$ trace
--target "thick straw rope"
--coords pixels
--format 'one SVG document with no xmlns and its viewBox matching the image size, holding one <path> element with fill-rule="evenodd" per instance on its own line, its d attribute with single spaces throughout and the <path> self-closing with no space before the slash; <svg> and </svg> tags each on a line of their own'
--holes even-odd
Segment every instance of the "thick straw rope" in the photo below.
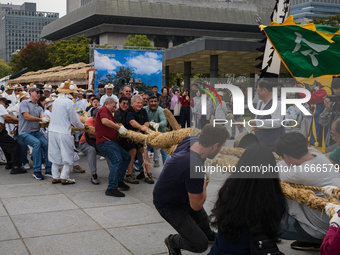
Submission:
<svg viewBox="0 0 340 255">
<path fill-rule="evenodd" d="M 331 201 L 327 200 L 327 199 L 316 196 L 314 192 L 313 191 L 299 188 L 294 188 L 290 186 L 290 184 L 283 182 L 281 182 L 281 186 L 284 196 L 289 199 L 294 200 L 301 204 L 305 204 L 309 207 L 311 208 L 322 212 L 325 211 L 325 207 L 328 203 L 332 203 L 336 205 L 340 205 L 340 203 L 331 199 Z M 336 212 L 333 210 L 331 210 L 331 215 L 332 215 Z"/>
<path fill-rule="evenodd" d="M 161 148 L 170 155 L 172 155 L 178 144 L 186 137 L 190 135 L 194 136 L 199 134 L 201 130 L 186 128 L 188 129 L 180 129 L 175 131 L 164 133 L 149 131 L 145 134 L 128 130 L 126 136 L 121 136 L 138 143 L 147 144 L 157 149 Z M 340 206 L 340 203 L 334 197 L 330 197 L 328 200 L 317 196 L 315 194 L 312 190 L 318 191 L 322 191 L 322 188 L 295 184 L 290 184 L 281 182 L 281 186 L 285 197 L 289 199 L 294 200 L 301 204 L 305 204 L 311 208 L 323 212 L 327 203 L 332 203 Z M 221 152 L 212 161 L 212 166 L 217 164 L 227 166 L 236 166 L 238 159 L 246 149 L 234 148 L 222 148 Z M 86 130 L 73 127 L 71 128 L 74 130 L 95 132 L 94 128 L 90 128 Z M 84 124 L 88 116 L 87 115 L 86 111 L 82 116 L 78 116 Z M 333 189 L 333 193 L 339 197 L 340 195 L 340 188 Z M 278 155 L 274 153 L 274 156 L 277 162 L 282 160 Z M 228 157 L 225 155 L 230 155 L 235 157 Z M 330 212 L 333 216 L 334 210 Z"/>
</svg>

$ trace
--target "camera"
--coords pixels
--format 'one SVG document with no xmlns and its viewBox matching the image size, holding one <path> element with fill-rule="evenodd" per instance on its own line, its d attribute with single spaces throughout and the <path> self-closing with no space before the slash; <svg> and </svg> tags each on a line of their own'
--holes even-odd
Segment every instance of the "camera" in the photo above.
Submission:
<svg viewBox="0 0 340 255">
<path fill-rule="evenodd" d="M 340 95 L 327 95 L 327 98 L 329 98 L 331 102 L 340 102 Z"/>
</svg>

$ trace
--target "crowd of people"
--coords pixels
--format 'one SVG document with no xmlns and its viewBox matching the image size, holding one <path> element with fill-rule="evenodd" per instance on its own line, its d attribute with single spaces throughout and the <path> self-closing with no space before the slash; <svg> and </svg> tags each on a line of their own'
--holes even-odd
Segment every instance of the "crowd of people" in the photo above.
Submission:
<svg viewBox="0 0 340 255">
<path fill-rule="evenodd" d="M 329 102 L 328 89 L 312 95 L 312 103 L 319 104 L 319 123 L 329 134 L 323 132 L 327 145 L 333 145 L 332 153 L 327 157 L 317 149 L 307 146 L 307 136 L 299 132 L 287 132 L 280 123 L 284 120 L 279 103 L 273 114 L 257 116 L 251 125 L 258 125 L 258 120 L 280 120 L 269 125 L 263 125 L 254 133 L 260 142 L 247 148 L 236 165 L 236 172 L 224 181 L 210 215 L 204 209 L 207 185 L 204 172 L 197 173 L 196 166 L 203 166 L 206 159 L 213 159 L 231 137 L 225 125 L 214 125 L 209 123 L 212 118 L 227 118 L 229 110 L 224 100 L 225 93 L 218 91 L 223 102 L 214 106 L 213 99 L 207 99 L 207 112 L 203 116 L 201 109 L 201 89 L 195 85 L 182 91 L 178 86 L 163 87 L 160 94 L 156 85 L 150 94 L 135 90 L 127 84 L 116 96 L 113 92 L 114 86 L 109 84 L 99 86 L 97 95 L 91 90 L 81 91 L 72 81 L 67 81 L 58 86 L 57 93 L 52 93 L 52 87 L 46 84 L 42 90 L 31 84 L 24 88 L 20 85 L 6 86 L 0 97 L 0 146 L 6 159 L 6 169 L 11 169 L 11 174 L 25 174 L 31 166 L 27 158 L 31 151 L 33 166 L 33 177 L 39 181 L 50 176 L 52 184 L 74 185 L 75 180 L 70 178 L 70 171 L 81 173 L 86 172 L 79 164 L 78 150 L 86 155 L 91 174 L 91 183 L 97 186 L 100 182 L 97 172 L 97 155 L 107 161 L 109 182 L 105 195 L 122 198 L 130 188 L 128 184 L 138 184 L 142 180 L 149 184 L 155 183 L 152 173 L 152 166 L 148 151 L 153 151 L 154 166 L 158 166 L 161 154 L 163 167 L 153 190 L 153 203 L 158 212 L 177 232 L 166 237 L 163 242 L 169 254 L 179 255 L 184 249 L 198 254 L 207 251 L 209 243 L 213 243 L 209 255 L 233 254 L 281 254 L 276 243 L 283 239 L 294 240 L 290 247 L 300 250 L 320 250 L 321 254 L 339 254 L 340 232 L 340 206 L 328 203 L 324 214 L 283 196 L 280 181 L 318 187 L 339 187 L 339 173 L 331 170 L 334 164 L 340 164 L 340 119 L 338 115 L 338 102 Z M 190 136 L 182 140 L 171 157 L 162 149 L 157 149 L 133 142 L 123 137 L 128 130 L 144 132 L 151 129 L 164 133 L 170 131 L 164 109 L 170 110 L 184 129 L 193 125 L 202 129 L 200 136 Z M 260 80 L 257 91 L 258 99 L 257 110 L 266 110 L 272 107 L 274 83 Z M 291 170 L 284 172 L 240 172 L 241 167 L 264 166 L 280 166 Z M 293 171 L 294 167 L 305 167 L 320 164 L 328 169 L 320 173 Z M 334 77 L 331 88 L 336 95 L 340 90 L 340 80 Z M 292 118 L 301 115 L 294 106 L 287 111 Z M 86 122 L 82 123 L 78 114 L 88 114 Z M 273 155 L 274 150 L 283 160 L 277 163 Z M 309 125 L 315 125 L 315 109 Z M 138 168 L 141 172 L 135 176 L 133 169 Z M 321 192 L 315 192 L 318 197 L 325 197 Z M 301 121 L 301 126 L 309 123 Z M 243 127 L 237 126 L 241 133 Z"/>
</svg>

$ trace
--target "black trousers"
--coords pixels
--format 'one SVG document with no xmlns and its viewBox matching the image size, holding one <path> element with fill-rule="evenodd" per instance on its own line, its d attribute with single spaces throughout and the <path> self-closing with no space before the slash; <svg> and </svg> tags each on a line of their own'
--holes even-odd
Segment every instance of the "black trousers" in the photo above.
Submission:
<svg viewBox="0 0 340 255">
<path fill-rule="evenodd" d="M 9 136 L 6 130 L 2 130 L 4 131 L 0 132 L 0 146 L 2 149 L 5 155 L 7 162 L 12 162 L 13 167 L 14 166 L 21 167 L 22 163 L 21 158 L 20 146 L 18 144 L 13 138 Z"/>
<path fill-rule="evenodd" d="M 207 250 L 208 246 L 208 236 L 213 234 L 212 230 L 211 230 L 207 214 L 203 207 L 200 211 L 195 211 L 189 207 L 169 211 L 156 208 L 160 214 L 178 233 L 178 235 L 174 235 L 169 241 L 172 243 L 175 248 L 182 249 L 196 253 L 202 253 Z"/>
</svg>

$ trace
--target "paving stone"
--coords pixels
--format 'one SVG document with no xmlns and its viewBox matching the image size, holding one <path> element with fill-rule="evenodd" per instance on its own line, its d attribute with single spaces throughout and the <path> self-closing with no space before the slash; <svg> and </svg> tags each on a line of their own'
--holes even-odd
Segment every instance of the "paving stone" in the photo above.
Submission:
<svg viewBox="0 0 340 255">
<path fill-rule="evenodd" d="M 105 191 L 107 187 L 107 181 L 103 180 L 100 176 L 98 177 L 100 181 L 100 185 L 93 185 L 90 180 L 91 179 L 91 175 L 86 173 L 84 174 L 72 174 L 70 178 L 75 179 L 76 183 L 73 185 L 67 185 L 55 184 L 56 188 L 58 188 L 61 192 L 66 194 L 71 193 L 94 191 L 101 191 L 104 196 Z"/>
<path fill-rule="evenodd" d="M 29 254 L 21 239 L 16 240 L 2 241 L 0 243 L 0 254 L 7 255 L 22 255 Z"/>
<path fill-rule="evenodd" d="M 153 199 L 153 195 L 152 195 L 154 187 L 154 185 L 149 184 L 145 182 L 143 180 L 137 185 L 129 185 L 131 188 L 131 193 L 129 190 L 129 194 L 139 200 L 145 203 L 150 202 L 152 203 Z"/>
<path fill-rule="evenodd" d="M 1 171 L 3 171 L 3 174 L 1 174 L 0 183 L 0 185 L 5 185 L 16 184 L 21 183 L 25 184 L 30 183 L 46 183 L 51 182 L 48 180 L 37 180 L 32 177 L 33 171 L 34 170 L 29 170 L 27 174 L 13 175 L 10 174 L 10 171 L 4 169 L 5 166 L 0 166 Z"/>
<path fill-rule="evenodd" d="M 0 241 L 2 241 L 16 239 L 20 238 L 20 237 L 15 228 L 9 216 L 2 216 L 4 217 L 0 217 Z M 2 253 L 0 253 L 0 254 L 4 254 Z"/>
<path fill-rule="evenodd" d="M 136 203 L 140 203 L 140 201 L 136 199 L 129 195 L 128 196 L 129 191 L 123 192 L 127 195 L 126 196 L 122 198 L 118 198 L 109 196 L 106 196 L 103 192 L 99 191 L 95 191 L 91 192 L 87 192 L 77 193 L 66 194 L 72 201 L 80 207 L 83 208 L 99 207 L 117 205 L 131 204 Z"/>
<path fill-rule="evenodd" d="M 102 228 L 97 224 L 87 215 L 83 211 L 79 210 L 66 210 L 68 211 L 49 212 L 34 214 L 28 214 L 12 216 L 13 221 L 22 237 L 24 238 L 29 237 L 36 237 L 40 236 L 60 234 L 72 232 L 79 232 L 98 229 Z"/>
<path fill-rule="evenodd" d="M 74 233 L 59 235 L 48 236 L 32 238 L 25 238 L 24 240 L 31 254 L 37 255 L 56 254 L 56 255 L 63 254 L 70 254 L 93 255 L 110 255 L 114 254 L 125 255 L 131 255 L 131 253 L 127 250 L 109 234 L 103 230 L 98 230 L 94 231 L 90 231 L 78 233 Z"/>
<path fill-rule="evenodd" d="M 54 194 L 60 194 L 59 190 L 55 188 L 55 186 L 49 183 L 34 183 L 30 184 L 23 184 L 5 185 L 1 185 L 0 188 L 0 197 L 3 198 L 19 197 L 28 196 L 36 196 Z"/>
<path fill-rule="evenodd" d="M 151 223 L 163 222 L 164 220 L 158 213 L 157 211 L 144 204 L 140 203 L 141 204 L 120 205 L 107 207 L 97 208 L 93 208 L 83 209 L 86 213 L 102 226 L 105 228 L 109 228 L 127 226 L 144 224 Z"/>
<path fill-rule="evenodd" d="M 164 247 L 163 242 L 164 238 L 171 234 L 177 232 L 167 223 L 156 223 L 154 224 L 150 224 L 135 226 L 116 228 L 108 229 L 109 232 L 120 242 L 134 254 L 143 255 L 160 254 L 158 253 L 166 252 L 166 248 Z"/>
<path fill-rule="evenodd" d="M 1 203 L 0 201 L 0 217 L 3 216 L 7 216 L 8 215 L 5 209 Z"/>
<path fill-rule="evenodd" d="M 10 198 L 6 198 L 2 200 L 9 214 L 13 216 L 14 215 L 33 213 L 38 213 L 42 212 L 55 211 L 65 210 L 78 209 L 78 207 L 68 199 L 65 195 L 59 194 L 55 195 L 46 195 L 30 197 Z"/>
</svg>

